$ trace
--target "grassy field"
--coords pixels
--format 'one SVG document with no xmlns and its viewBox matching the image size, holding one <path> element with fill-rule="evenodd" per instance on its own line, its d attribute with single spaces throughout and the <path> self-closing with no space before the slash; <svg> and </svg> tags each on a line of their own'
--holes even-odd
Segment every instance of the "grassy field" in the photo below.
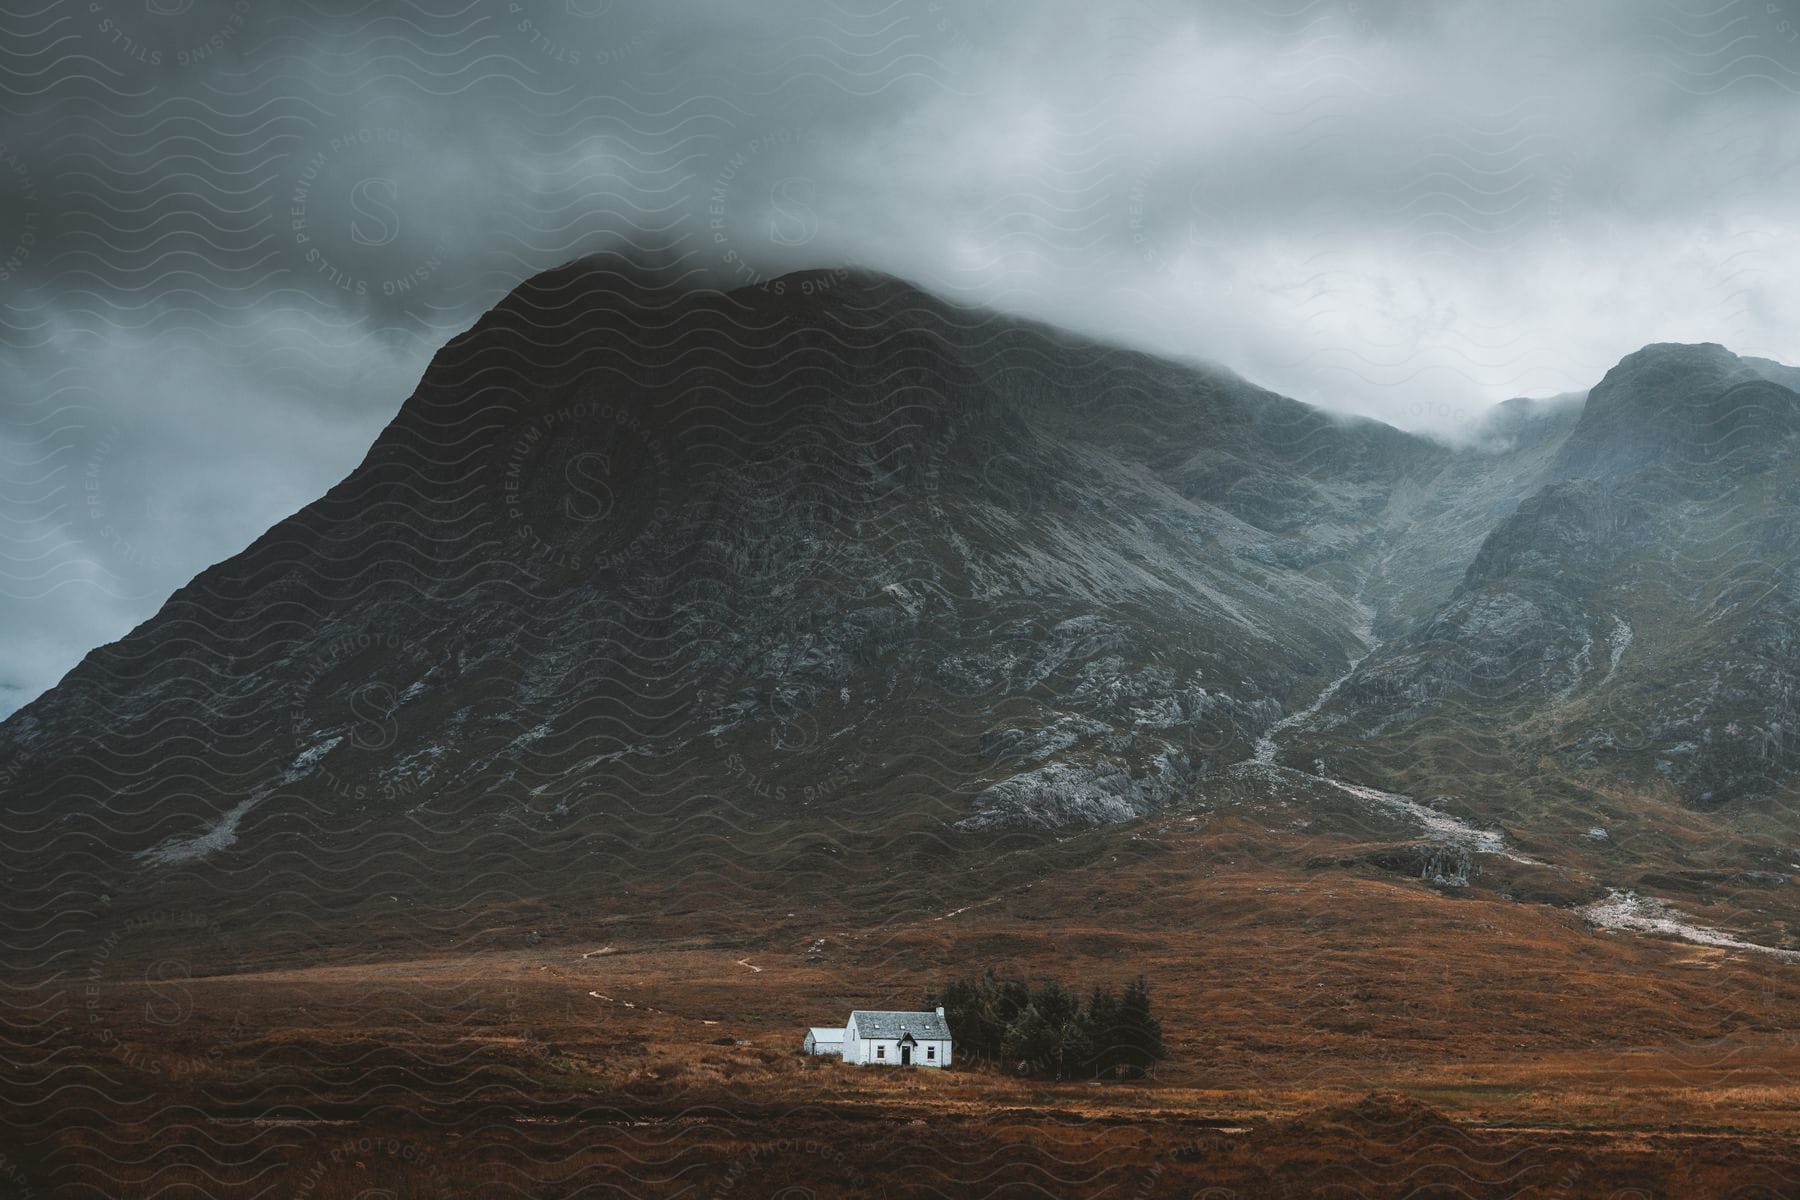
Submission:
<svg viewBox="0 0 1800 1200">
<path fill-rule="evenodd" d="M 1800 973 L 1769 956 L 1591 930 L 1568 908 L 1446 893 L 1391 874 L 1233 859 L 1229 827 L 1175 824 L 1152 853 L 1045 876 L 917 918 L 858 925 L 855 905 L 688 912 L 666 924 L 503 913 L 457 944 L 393 960 L 340 947 L 312 965 L 217 974 L 137 953 L 129 936 L 84 953 L 8 1025 L 8 1136 L 0 1186 L 28 1196 L 789 1196 L 1443 1196 L 1754 1197 L 1800 1195 L 1800 1046 L 1792 1032 Z M 930 982 L 988 967 L 1079 987 L 1147 975 L 1172 1054 L 1151 1079 L 1133 1083 L 1051 1083 L 966 1065 L 946 1072 L 861 1069 L 797 1054 L 806 1025 L 841 1022 L 851 1007 L 916 1006 Z M 257 946 L 230 948 L 253 967 Z"/>
</svg>

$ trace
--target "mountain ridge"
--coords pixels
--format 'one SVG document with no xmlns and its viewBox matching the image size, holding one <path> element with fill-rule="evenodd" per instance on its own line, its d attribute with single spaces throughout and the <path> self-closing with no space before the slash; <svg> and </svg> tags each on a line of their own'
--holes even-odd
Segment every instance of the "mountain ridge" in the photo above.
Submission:
<svg viewBox="0 0 1800 1200">
<path fill-rule="evenodd" d="M 1620 740 L 1608 706 L 1633 679 L 1655 621 L 1606 596 L 1663 543 L 1620 541 L 1638 519 L 1699 530 L 1686 505 L 1713 504 L 1719 522 L 1778 536 L 1747 498 L 1787 472 L 1779 385 L 1720 347 L 1647 346 L 1596 386 L 1600 405 L 1528 400 L 1501 407 L 1481 443 L 1460 449 L 1368 420 L 1343 420 L 1240 379 L 943 300 L 888 275 L 820 270 L 728 292 L 685 291 L 681 278 L 596 259 L 537 276 L 443 348 L 355 471 L 232 559 L 204 571 L 126 639 L 94 651 L 56 688 L 0 725 L 11 873 L 43 890 L 76 876 L 100 891 L 169 886 L 249 904 L 271 862 L 289 889 L 354 912 L 369 899 L 321 883 L 409 845 L 413 887 L 447 905 L 472 873 L 493 882 L 497 904 L 590 892 L 592 871 L 649 885 L 692 863 L 713 903 L 736 903 L 774 871 L 805 893 L 896 861 L 916 865 L 914 889 L 1043 841 L 1201 805 L 1308 806 L 1322 826 L 1404 841 L 1405 819 L 1281 764 L 1325 763 L 1357 784 L 1448 789 L 1547 735 L 1514 731 L 1557 712 L 1553 771 L 1465 801 L 1466 820 L 1507 820 L 1543 854 L 1594 820 L 1594 735 Z M 1652 432 L 1677 462 L 1696 457 L 1668 440 L 1692 414 L 1735 431 L 1703 458 L 1706 496 L 1671 493 L 1662 460 L 1642 458 Z M 1683 773 L 1646 745 L 1616 760 L 1654 795 Z M 1782 828 L 1765 813 L 1720 843 L 1742 858 Z M 1721 386 L 1750 385 L 1775 424 L 1719 407 Z M 1756 659 L 1784 653 L 1778 620 L 1750 625 Z M 1258 740 L 1280 722 L 1316 708 L 1264 762 Z M 1736 778 L 1700 753 L 1692 797 Z M 1605 431 L 1643 406 L 1675 422 L 1639 422 L 1618 445 Z M 1680 650 L 1671 677 L 1701 689 L 1698 661 Z M 1475 748 L 1464 756 L 1431 750 L 1450 735 Z M 1569 476 L 1594 453 L 1601 479 Z"/>
</svg>

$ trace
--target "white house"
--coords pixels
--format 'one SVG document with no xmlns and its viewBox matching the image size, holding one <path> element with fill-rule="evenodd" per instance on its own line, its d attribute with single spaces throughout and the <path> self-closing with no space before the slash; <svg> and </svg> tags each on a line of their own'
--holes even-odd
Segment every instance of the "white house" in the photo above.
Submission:
<svg viewBox="0 0 1800 1200">
<path fill-rule="evenodd" d="M 842 1056 L 845 1062 L 872 1065 L 947 1067 L 952 1061 L 952 1036 L 945 1019 L 943 1007 L 933 1012 L 917 1012 L 862 1010 L 853 1011 L 842 1033 Z"/>
<path fill-rule="evenodd" d="M 832 1055 L 843 1057 L 845 1029 L 829 1027 L 811 1027 L 808 1032 L 804 1041 L 804 1052 L 809 1055 Z"/>
</svg>

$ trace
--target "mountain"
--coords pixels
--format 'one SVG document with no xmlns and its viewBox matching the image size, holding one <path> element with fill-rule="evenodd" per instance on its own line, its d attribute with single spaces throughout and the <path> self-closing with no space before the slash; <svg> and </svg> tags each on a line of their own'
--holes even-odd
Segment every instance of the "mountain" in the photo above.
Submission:
<svg viewBox="0 0 1800 1200">
<path fill-rule="evenodd" d="M 1791 828 L 1777 804 L 1792 759 L 1794 409 L 1783 368 L 1710 347 L 1651 346 L 1623 360 L 1585 399 L 1508 403 L 1462 448 L 1309 408 L 1216 368 L 1181 364 L 946 301 L 885 275 L 815 270 L 724 293 L 602 257 L 536 276 L 444 348 L 358 468 L 324 496 L 176 593 L 159 613 L 0 726 L 8 882 L 27 906 L 202 905 L 263 932 L 259 954 L 293 957 L 441 928 L 478 929 L 494 911 L 564 906 L 635 921 L 750 903 L 912 906 L 1047 854 L 1107 854 L 1109 829 L 1198 805 L 1284 813 L 1374 848 L 1353 860 L 1414 873 L 1420 833 L 1407 796 L 1359 800 L 1343 783 L 1463 794 L 1447 811 L 1530 844 L 1506 879 L 1573 870 L 1562 899 L 1602 894 L 1590 849 L 1569 831 L 1594 825 L 1598 793 L 1648 835 L 1655 822 L 1621 788 L 1735 821 L 1707 852 L 1749 866 Z M 1691 866 L 1674 850 L 1639 857 L 1664 872 Z"/>
<path fill-rule="evenodd" d="M 1653 345 L 1626 357 L 1595 387 L 1541 484 L 1488 534 L 1454 591 L 1436 610 L 1377 649 L 1336 690 L 1314 726 L 1296 739 L 1293 758 L 1323 757 L 1362 779 L 1396 788 L 1455 790 L 1465 811 L 1534 831 L 1546 844 L 1580 845 L 1579 832 L 1593 830 L 1615 875 L 1627 860 L 1648 868 L 1645 879 L 1668 884 L 1670 856 L 1682 860 L 1684 878 L 1738 879 L 1744 869 L 1783 876 L 1791 867 L 1797 671 L 1796 505 L 1800 500 L 1800 402 L 1793 370 L 1710 345 Z M 1719 814 L 1718 823 L 1694 825 L 1700 812 Z"/>
</svg>

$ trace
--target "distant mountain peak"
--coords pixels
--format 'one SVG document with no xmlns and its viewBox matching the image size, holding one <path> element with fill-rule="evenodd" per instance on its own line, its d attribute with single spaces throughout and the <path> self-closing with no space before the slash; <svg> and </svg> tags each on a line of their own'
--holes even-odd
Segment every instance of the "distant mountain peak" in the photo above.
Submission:
<svg viewBox="0 0 1800 1200">
<path fill-rule="evenodd" d="M 1590 392 L 1589 409 L 1597 407 L 1604 412 L 1609 406 L 1688 397 L 1709 385 L 1725 385 L 1756 374 L 1737 355 L 1718 343 L 1651 343 L 1623 357 Z"/>
<path fill-rule="evenodd" d="M 1567 772 L 1628 738 L 1606 703 L 1670 666 L 1693 701 L 1664 750 L 1771 711 L 1762 697 L 1800 694 L 1780 662 L 1792 624 L 1760 577 L 1711 588 L 1715 524 L 1785 562 L 1792 476 L 1753 476 L 1795 443 L 1765 434 L 1800 405 L 1769 373 L 1715 345 L 1646 347 L 1615 366 L 1589 402 L 1516 401 L 1495 410 L 1490 444 L 1457 449 L 1365 419 L 1339 418 L 1228 375 L 977 307 L 877 272 L 823 267 L 727 288 L 670 258 L 600 255 L 533 276 L 440 353 L 362 465 L 328 494 L 181 590 L 161 612 L 0 728 L 0 792 L 44 896 L 97 860 L 124 880 L 211 870 L 226 889 L 305 831 L 308 867 L 327 882 L 366 872 L 382 835 L 428 866 L 418 888 L 448 910 L 496 863 L 530 895 L 584 895 L 600 868 L 634 880 L 686 879 L 727 844 L 756 888 L 800 863 L 791 830 L 829 831 L 831 866 L 800 864 L 821 894 L 918 846 L 1133 820 L 1182 803 L 1329 788 L 1319 822 L 1343 820 L 1341 772 L 1460 788 L 1467 766 L 1430 748 L 1494 729 L 1507 762 L 1559 754 Z M 1633 785 L 1666 783 L 1707 804 L 1770 773 L 1762 758 L 1719 739 L 1687 763 L 1631 760 Z M 1385 861 L 1468 887 L 1470 871 L 1404 850 Z M 1736 653 L 1734 708 L 1714 703 L 1713 661 Z M 1726 614 L 1700 655 L 1674 635 Z M 419 855 L 422 811 L 447 817 Z M 1555 744 L 1524 740 L 1549 711 Z"/>
<path fill-rule="evenodd" d="M 1778 438 L 1800 427 L 1800 408 L 1795 408 L 1793 393 L 1719 343 L 1700 343 L 1653 343 L 1623 357 L 1590 392 L 1579 422 L 1562 450 L 1560 470 L 1566 476 L 1601 476 L 1660 462 L 1676 469 L 1693 469 L 1750 450 L 1759 439 Z"/>
</svg>

